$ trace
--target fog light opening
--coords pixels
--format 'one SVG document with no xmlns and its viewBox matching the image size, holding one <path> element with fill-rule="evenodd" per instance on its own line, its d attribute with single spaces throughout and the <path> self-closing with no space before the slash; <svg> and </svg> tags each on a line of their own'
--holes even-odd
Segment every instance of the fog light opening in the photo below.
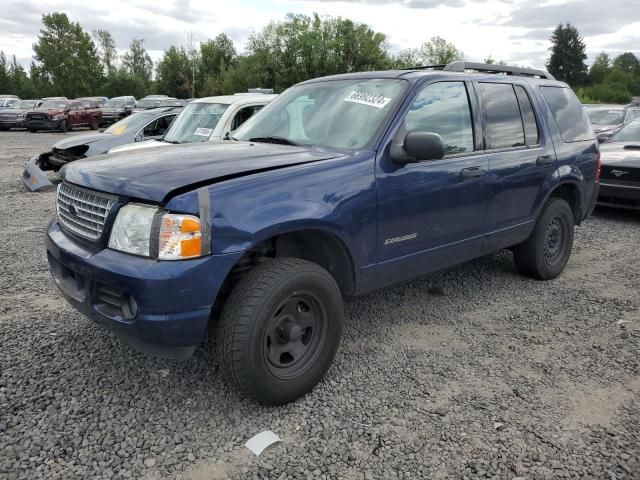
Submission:
<svg viewBox="0 0 640 480">
<path fill-rule="evenodd" d="M 132 295 L 125 294 L 122 303 L 122 309 L 124 316 L 128 319 L 132 319 L 136 317 L 138 308 L 137 303 Z"/>
</svg>

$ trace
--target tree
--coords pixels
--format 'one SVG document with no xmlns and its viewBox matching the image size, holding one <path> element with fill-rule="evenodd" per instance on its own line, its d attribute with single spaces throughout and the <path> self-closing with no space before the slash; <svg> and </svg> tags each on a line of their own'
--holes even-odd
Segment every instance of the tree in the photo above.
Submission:
<svg viewBox="0 0 640 480">
<path fill-rule="evenodd" d="M 399 52 L 394 58 L 393 56 L 391 62 L 393 68 L 397 68 L 400 69 L 421 66 L 423 62 L 420 53 L 418 49 L 414 48 L 409 48 Z"/>
<path fill-rule="evenodd" d="M 0 51 L 0 92 L 10 93 L 10 87 L 11 89 L 10 80 L 9 69 L 4 51 Z"/>
<path fill-rule="evenodd" d="M 626 52 L 616 57 L 613 61 L 613 68 L 618 69 L 621 71 L 636 76 L 634 75 L 640 76 L 640 61 L 634 54 L 630 52 Z"/>
<path fill-rule="evenodd" d="M 547 64 L 547 70 L 558 79 L 564 81 L 574 88 L 581 86 L 585 83 L 587 72 L 587 66 L 585 62 L 587 58 L 585 44 L 579 34 L 578 30 L 572 25 L 568 23 L 565 25 L 559 24 L 553 32 L 551 38 L 552 45 L 550 49 L 551 54 Z"/>
<path fill-rule="evenodd" d="M 100 61 L 94 44 L 90 36 L 81 27 L 78 23 L 71 22 L 65 13 L 54 12 L 43 16 L 42 21 L 43 26 L 38 37 L 38 41 L 33 45 L 34 57 L 38 64 L 38 75 L 46 80 L 56 92 L 70 97 L 74 97 L 93 94 L 97 89 L 101 78 L 97 73 L 101 71 Z"/>
<path fill-rule="evenodd" d="M 191 93 L 191 74 L 189 56 L 183 47 L 178 48 L 172 45 L 168 50 L 164 52 L 164 56 L 159 62 L 157 66 L 157 86 L 158 90 L 169 95 L 181 98 L 188 98 Z"/>
<path fill-rule="evenodd" d="M 596 56 L 592 65 L 589 70 L 588 77 L 589 82 L 593 84 L 599 83 L 603 82 L 605 78 L 611 71 L 611 60 L 609 55 L 604 52 L 599 52 Z"/>
<path fill-rule="evenodd" d="M 438 36 L 432 38 L 427 42 L 423 43 L 420 49 L 420 55 L 423 61 L 427 65 L 436 65 L 447 64 L 454 61 L 463 60 L 464 55 L 462 51 L 458 50 L 455 45 Z"/>
<path fill-rule="evenodd" d="M 151 80 L 153 69 L 153 62 L 150 56 L 144 47 L 144 39 L 133 39 L 129 47 L 129 51 L 124 54 L 122 61 L 123 66 L 127 72 L 143 81 L 145 85 L 148 85 Z"/>
<path fill-rule="evenodd" d="M 106 76 L 113 72 L 116 67 L 117 53 L 115 46 L 115 42 L 110 32 L 103 30 L 93 30 L 93 36 L 97 45 L 97 49 L 100 60 L 103 67 L 105 76 Z"/>
<path fill-rule="evenodd" d="M 349 72 L 389 68 L 391 61 L 385 49 L 385 35 L 374 31 L 365 24 L 358 24 L 346 19 L 326 17 L 289 14 L 283 22 L 272 22 L 261 31 L 250 36 L 247 45 L 248 52 L 261 66 L 252 80 L 254 84 L 274 88 L 279 91 L 295 83 L 318 76 Z"/>
<path fill-rule="evenodd" d="M 199 83 L 200 87 L 197 91 L 209 95 L 214 95 L 224 93 L 222 75 L 229 69 L 232 64 L 237 62 L 237 54 L 232 40 L 225 34 L 221 34 L 212 40 L 208 40 L 200 45 Z"/>
</svg>

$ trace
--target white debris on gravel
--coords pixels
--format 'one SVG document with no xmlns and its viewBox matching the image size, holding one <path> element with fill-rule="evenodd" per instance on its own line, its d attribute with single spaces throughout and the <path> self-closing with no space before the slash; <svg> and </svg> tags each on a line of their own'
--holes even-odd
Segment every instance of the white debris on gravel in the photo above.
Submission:
<svg viewBox="0 0 640 480">
<path fill-rule="evenodd" d="M 290 405 L 269 409 L 237 395 L 220 380 L 211 344 L 197 350 L 193 359 L 185 362 L 161 360 L 133 352 L 65 303 L 48 274 L 43 238 L 45 227 L 54 213 L 54 189 L 36 193 L 25 192 L 20 180 L 24 162 L 65 136 L 78 134 L 2 132 L 0 136 L 0 472 L 1 480 L 150 479 L 314 479 L 527 478 L 634 479 L 640 471 L 640 335 L 630 327 L 640 320 L 640 264 L 638 253 L 640 213 L 601 210 L 576 231 L 576 244 L 568 266 L 562 277 L 546 283 L 518 276 L 510 252 L 501 252 L 454 269 L 345 302 L 345 333 L 334 365 L 312 393 Z M 288 441 L 255 457 L 244 448 L 245 440 L 255 434 L 256 425 L 266 425 Z M 629 321 L 626 329 L 610 327 L 622 318 Z M 491 429 L 496 418 L 509 428 Z"/>
</svg>

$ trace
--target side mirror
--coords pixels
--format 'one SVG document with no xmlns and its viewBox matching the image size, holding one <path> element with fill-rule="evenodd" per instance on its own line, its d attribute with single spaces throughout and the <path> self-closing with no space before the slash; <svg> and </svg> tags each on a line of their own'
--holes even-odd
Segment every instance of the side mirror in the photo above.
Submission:
<svg viewBox="0 0 640 480">
<path fill-rule="evenodd" d="M 135 136 L 134 140 L 135 142 L 139 142 L 143 141 L 144 137 L 142 132 L 138 132 Z"/>
<path fill-rule="evenodd" d="M 406 136 L 402 145 L 396 144 L 392 144 L 390 153 L 392 161 L 399 164 L 417 163 L 422 161 L 443 159 L 445 155 L 445 147 L 442 139 L 439 134 L 428 132 L 409 132 Z"/>
<path fill-rule="evenodd" d="M 596 136 L 598 143 L 602 143 L 609 139 L 612 135 L 611 133 L 600 133 L 602 134 L 597 134 Z"/>
<path fill-rule="evenodd" d="M 228 131 L 224 134 L 223 139 L 224 140 L 230 140 L 230 132 Z"/>
</svg>

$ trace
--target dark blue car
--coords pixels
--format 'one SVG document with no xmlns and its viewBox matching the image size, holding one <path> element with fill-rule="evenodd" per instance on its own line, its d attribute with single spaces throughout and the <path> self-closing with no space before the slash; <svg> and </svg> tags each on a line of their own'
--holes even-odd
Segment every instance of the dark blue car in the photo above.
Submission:
<svg viewBox="0 0 640 480">
<path fill-rule="evenodd" d="M 312 389 L 327 370 L 338 348 L 343 324 L 343 297 L 365 293 L 506 248 L 512 249 L 517 267 L 525 275 L 546 281 L 562 273 L 571 253 L 574 230 L 592 211 L 598 194 L 599 160 L 597 141 L 571 88 L 542 71 L 456 62 L 441 69 L 355 73 L 311 80 L 290 88 L 231 135 L 230 141 L 129 152 L 70 164 L 63 169 L 57 199 L 57 218 L 49 225 L 46 241 L 50 271 L 63 294 L 74 307 L 119 335 L 123 340 L 149 353 L 177 357 L 189 356 L 210 329 L 216 331 L 219 361 L 225 377 L 243 393 L 269 405 L 289 402 Z"/>
</svg>

